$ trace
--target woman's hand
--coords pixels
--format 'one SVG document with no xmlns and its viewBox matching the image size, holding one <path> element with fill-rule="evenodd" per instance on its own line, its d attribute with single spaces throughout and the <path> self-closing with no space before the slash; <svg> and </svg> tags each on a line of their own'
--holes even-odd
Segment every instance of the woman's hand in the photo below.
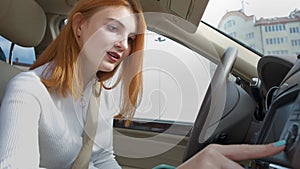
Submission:
<svg viewBox="0 0 300 169">
<path fill-rule="evenodd" d="M 180 165 L 177 169 L 216 169 L 244 169 L 239 164 L 234 161 L 239 161 L 253 159 L 261 158 L 274 155 L 284 150 L 286 142 L 283 140 L 277 142 L 264 145 L 223 145 L 211 144 L 195 155 L 187 161 Z"/>
</svg>

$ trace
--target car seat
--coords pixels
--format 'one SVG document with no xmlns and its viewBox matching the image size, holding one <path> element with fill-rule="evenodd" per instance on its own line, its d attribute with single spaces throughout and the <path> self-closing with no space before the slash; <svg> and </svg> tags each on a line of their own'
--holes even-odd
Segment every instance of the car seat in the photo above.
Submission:
<svg viewBox="0 0 300 169">
<path fill-rule="evenodd" d="M 13 43 L 25 47 L 33 47 L 38 45 L 42 40 L 44 36 L 46 28 L 46 16 L 44 11 L 39 4 L 38 4 L 33 0 L 0 0 L 0 19 L 2 24 L 0 24 L 0 35 L 7 39 Z M 13 67 L 13 66 L 6 63 L 7 62 L 0 61 L 0 106 L 2 101 L 7 83 L 11 78 L 21 71 L 17 68 Z"/>
<path fill-rule="evenodd" d="M 20 72 L 21 72 L 21 70 L 6 63 L 7 62 L 0 61 L 0 74 L 1 72 L 0 77 L 1 77 L 0 86 L 0 107 L 2 102 L 2 101 L 5 91 L 6 86 L 9 80 L 14 76 Z"/>
</svg>

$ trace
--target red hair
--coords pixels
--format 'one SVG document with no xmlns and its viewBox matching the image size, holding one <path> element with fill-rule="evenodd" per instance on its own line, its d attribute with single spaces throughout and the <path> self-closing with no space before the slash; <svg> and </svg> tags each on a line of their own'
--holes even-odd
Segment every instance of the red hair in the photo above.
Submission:
<svg viewBox="0 0 300 169">
<path fill-rule="evenodd" d="M 42 76 L 41 80 L 51 94 L 51 92 L 61 93 L 65 98 L 69 92 L 74 98 L 81 95 L 80 90 L 74 87 L 73 80 L 74 77 L 79 78 L 75 69 L 78 57 L 81 49 L 78 38 L 76 35 L 76 30 L 73 25 L 73 17 L 76 13 L 80 12 L 88 19 L 101 8 L 109 6 L 124 6 L 129 8 L 133 14 L 137 14 L 137 23 L 138 33 L 133 43 L 131 53 L 135 55 L 133 56 L 126 57 L 122 64 L 122 70 L 119 75 L 117 83 L 121 80 L 122 88 L 122 99 L 121 108 L 119 116 L 126 117 L 130 120 L 132 119 L 142 90 L 142 66 L 143 58 L 142 51 L 144 47 L 144 37 L 145 23 L 141 8 L 135 0 L 80 0 L 72 10 L 68 18 L 68 22 L 57 37 L 45 50 L 31 67 L 31 70 L 51 61 L 53 63 L 53 67 L 48 67 L 43 73 L 44 75 L 50 73 L 50 76 Z M 111 78 L 115 73 L 118 67 L 111 72 L 96 72 L 100 82 L 103 82 Z M 125 125 L 129 126 L 129 120 Z"/>
</svg>

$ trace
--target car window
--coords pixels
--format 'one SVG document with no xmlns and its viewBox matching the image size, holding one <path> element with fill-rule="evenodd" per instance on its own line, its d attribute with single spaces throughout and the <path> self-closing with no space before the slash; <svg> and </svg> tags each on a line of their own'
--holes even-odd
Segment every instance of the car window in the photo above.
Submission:
<svg viewBox="0 0 300 169">
<path fill-rule="evenodd" d="M 241 42 L 251 49 L 262 55 L 299 55 L 300 39 L 300 0 L 280 0 L 275 3 L 271 0 L 263 0 L 265 1 L 256 0 L 252 1 L 248 0 L 234 0 L 228 1 L 210 0 L 203 16 L 202 20 L 210 25 L 223 32 L 232 38 Z"/>
<path fill-rule="evenodd" d="M 168 38 L 153 32 L 149 31 L 146 34 L 144 57 L 143 74 L 144 81 L 143 88 L 143 95 L 142 100 L 135 114 L 135 118 L 139 119 L 139 118 L 152 120 L 184 122 L 194 122 L 199 109 L 211 79 L 211 75 L 214 71 L 215 65 L 207 59 L 188 48 Z"/>
<path fill-rule="evenodd" d="M 8 40 L 1 36 L 0 37 L 0 43 L 1 51 L 0 49 L 1 60 L 11 64 L 17 67 L 23 68 L 25 69 L 29 67 L 36 59 L 36 56 L 34 51 L 34 47 L 23 47 L 18 45 L 14 45 L 13 47 L 12 54 L 11 62 L 9 59 L 10 51 L 12 43 Z"/>
</svg>

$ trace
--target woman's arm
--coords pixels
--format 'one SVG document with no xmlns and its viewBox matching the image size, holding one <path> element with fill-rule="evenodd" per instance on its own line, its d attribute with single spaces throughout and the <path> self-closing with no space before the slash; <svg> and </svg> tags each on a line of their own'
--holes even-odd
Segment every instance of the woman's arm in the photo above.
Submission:
<svg viewBox="0 0 300 169">
<path fill-rule="evenodd" d="M 1 105 L 0 112 L 0 168 L 39 168 L 39 157 L 38 134 L 38 123 L 40 115 L 40 104 L 34 96 L 30 91 L 35 90 L 33 86 L 25 82 L 22 79 L 14 78 L 8 85 L 5 96 Z"/>
<path fill-rule="evenodd" d="M 204 149 L 192 157 L 187 161 L 179 166 L 178 169 L 191 169 L 189 168 L 198 169 L 206 168 L 223 169 L 244 169 L 239 164 L 234 161 L 238 161 L 254 159 L 266 157 L 274 155 L 284 150 L 285 146 L 285 141 L 283 140 L 275 143 L 271 143 L 266 145 L 220 145 L 212 144 L 208 146 Z"/>
<path fill-rule="evenodd" d="M 117 162 L 114 157 L 112 149 L 111 151 L 108 151 L 101 149 L 99 151 L 94 154 L 94 156 L 97 158 L 93 160 L 94 162 L 94 166 L 99 169 L 101 168 L 114 169 L 121 169 L 121 168 Z"/>
</svg>

